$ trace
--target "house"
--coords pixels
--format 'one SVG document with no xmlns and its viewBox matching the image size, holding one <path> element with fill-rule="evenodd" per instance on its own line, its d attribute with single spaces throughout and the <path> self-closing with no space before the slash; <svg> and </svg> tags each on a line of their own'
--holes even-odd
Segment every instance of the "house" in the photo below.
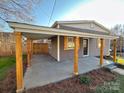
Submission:
<svg viewBox="0 0 124 93">
<path fill-rule="evenodd" d="M 74 75 L 78 75 L 78 59 L 81 58 L 88 56 L 100 56 L 100 67 L 103 63 L 103 56 L 109 54 L 110 44 L 110 40 L 113 40 L 113 51 L 114 49 L 113 57 L 113 61 L 116 62 L 116 39 L 119 37 L 111 34 L 110 30 L 98 23 L 94 21 L 86 20 L 82 20 L 80 21 L 58 21 L 53 24 L 52 27 L 46 27 L 28 24 L 15 22 L 8 22 L 10 26 L 14 30 L 16 38 L 16 66 L 17 88 L 17 92 L 22 91 L 24 87 L 23 78 L 23 73 L 22 66 L 23 68 L 22 59 L 22 36 L 25 36 L 27 39 L 27 63 L 28 67 L 32 66 L 30 62 L 33 54 L 33 51 L 35 51 L 33 47 L 33 41 L 35 40 L 44 39 L 48 39 L 50 42 L 47 49 L 48 49 L 48 53 L 55 59 L 59 62 L 62 62 L 66 60 L 70 60 L 74 59 Z M 36 49 L 40 49 L 38 46 Z"/>
<path fill-rule="evenodd" d="M 53 28 L 68 30 L 71 30 L 73 32 L 79 32 L 92 34 L 96 35 L 94 34 L 105 35 L 110 35 L 110 30 L 106 28 L 100 24 L 94 21 L 88 21 L 84 20 L 86 21 L 59 21 L 54 23 L 52 27 Z M 98 38 L 91 37 L 83 36 L 85 37 L 80 37 L 79 40 L 79 57 L 90 56 L 100 56 L 100 37 Z M 67 59 L 72 59 L 74 54 L 73 50 L 74 48 L 74 37 L 68 36 L 61 36 L 60 39 L 60 59 L 57 61 L 69 60 Z M 57 51 L 56 40 L 57 42 L 57 36 L 51 38 L 51 46 L 52 46 L 49 50 L 49 54 L 55 58 L 56 60 L 57 58 L 57 54 L 54 52 Z M 110 43 L 110 39 L 105 39 L 104 42 L 104 48 L 105 48 L 103 53 L 105 53 L 102 55 L 109 55 Z"/>
</svg>

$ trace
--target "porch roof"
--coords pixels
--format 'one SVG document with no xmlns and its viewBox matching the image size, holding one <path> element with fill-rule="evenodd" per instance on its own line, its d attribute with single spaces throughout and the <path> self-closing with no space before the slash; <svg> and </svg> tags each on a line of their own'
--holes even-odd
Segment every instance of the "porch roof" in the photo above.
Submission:
<svg viewBox="0 0 124 93">
<path fill-rule="evenodd" d="M 97 38 L 111 39 L 115 39 L 119 37 L 115 35 L 108 35 L 104 34 L 92 33 L 84 32 L 80 32 L 75 29 L 71 30 L 62 29 L 47 27 L 35 25 L 27 24 L 26 23 L 12 22 L 8 21 L 8 23 L 10 26 L 10 27 L 14 29 L 14 32 L 22 32 L 22 34 L 26 37 L 31 37 L 31 39 L 38 39 L 45 38 L 49 38 L 56 35 L 67 36 L 77 36 L 82 37 Z"/>
</svg>

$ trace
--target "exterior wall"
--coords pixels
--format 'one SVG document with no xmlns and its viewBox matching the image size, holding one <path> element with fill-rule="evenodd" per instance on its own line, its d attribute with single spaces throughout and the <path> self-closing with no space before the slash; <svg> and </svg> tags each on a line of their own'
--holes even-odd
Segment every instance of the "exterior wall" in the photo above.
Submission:
<svg viewBox="0 0 124 93">
<path fill-rule="evenodd" d="M 68 60 L 69 59 L 73 59 L 74 55 L 74 49 L 70 50 L 64 50 L 64 37 L 62 36 L 60 36 L 60 61 Z M 57 37 L 53 37 L 52 39 L 51 37 L 51 44 L 49 50 L 49 54 L 56 59 L 57 59 Z M 81 46 L 79 52 L 80 50 L 79 55 L 79 57 L 82 57 L 82 50 L 81 52 L 82 48 L 82 44 Z M 82 40 L 79 41 L 82 42 Z M 83 43 L 79 43 L 81 44 Z"/>
<path fill-rule="evenodd" d="M 99 31 L 103 32 L 107 32 L 108 34 L 108 32 L 100 27 L 94 23 L 77 23 L 73 24 L 61 24 L 63 25 L 77 28 L 87 29 Z M 92 26 L 94 27 L 91 27 Z"/>
<path fill-rule="evenodd" d="M 49 54 L 56 59 L 57 59 L 57 37 L 53 37 L 52 39 L 51 37 L 51 43 L 49 49 Z"/>
<path fill-rule="evenodd" d="M 64 61 L 67 60 L 75 58 L 74 57 L 74 49 L 68 50 L 64 50 L 64 37 L 62 36 L 60 36 L 60 61 Z M 89 56 L 99 56 L 100 54 L 100 48 L 98 48 L 98 44 L 97 39 L 89 38 Z M 49 50 L 49 54 L 56 59 L 57 59 L 57 37 L 55 37 L 51 39 L 51 48 Z M 104 55 L 107 55 L 109 53 L 110 45 L 110 41 L 109 40 L 105 40 Z M 80 38 L 80 45 L 79 54 L 79 58 L 82 57 L 83 57 L 83 38 Z"/>
<path fill-rule="evenodd" d="M 89 41 L 89 56 L 100 56 L 100 48 L 98 48 L 98 44 L 97 39 L 90 38 Z M 106 38 L 104 45 L 105 43 L 104 48 L 104 55 L 108 55 L 109 54 L 110 44 L 110 40 L 107 40 Z"/>
<path fill-rule="evenodd" d="M 70 59 L 73 59 L 74 57 L 74 49 L 68 50 L 64 50 L 64 37 L 62 35 L 60 38 L 60 60 L 62 61 Z M 82 57 L 82 44 L 80 48 L 79 51 L 79 57 Z M 81 39 L 80 42 L 82 41 Z M 79 43 L 81 44 L 83 43 Z"/>
</svg>

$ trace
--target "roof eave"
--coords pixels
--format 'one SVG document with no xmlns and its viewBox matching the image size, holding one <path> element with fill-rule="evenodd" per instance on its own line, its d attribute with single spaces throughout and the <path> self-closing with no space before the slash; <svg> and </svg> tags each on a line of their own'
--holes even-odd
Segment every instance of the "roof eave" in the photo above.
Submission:
<svg viewBox="0 0 124 93">
<path fill-rule="evenodd" d="M 93 34 L 85 33 L 74 31 L 69 30 L 59 29 L 47 27 L 43 27 L 34 25 L 30 25 L 26 24 L 18 23 L 9 22 L 10 27 L 14 28 L 15 33 L 16 32 L 29 33 L 45 34 L 57 35 L 68 36 L 76 36 L 83 37 L 98 38 L 113 39 L 119 38 L 118 37 L 118 36 L 104 35 Z"/>
</svg>

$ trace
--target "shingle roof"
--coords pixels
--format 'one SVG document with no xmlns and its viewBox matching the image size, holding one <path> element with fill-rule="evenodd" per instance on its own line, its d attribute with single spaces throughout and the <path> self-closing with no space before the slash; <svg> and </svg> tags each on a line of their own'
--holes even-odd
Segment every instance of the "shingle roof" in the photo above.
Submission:
<svg viewBox="0 0 124 93">
<path fill-rule="evenodd" d="M 61 25 L 60 24 L 59 28 L 62 29 L 68 30 L 81 32 L 94 34 L 107 35 L 109 35 L 109 33 L 97 31 L 96 30 L 84 29 L 72 27 Z"/>
<path fill-rule="evenodd" d="M 76 24 L 89 23 L 93 23 L 97 25 L 103 29 L 104 29 L 108 32 L 110 33 L 111 31 L 107 28 L 94 20 L 74 20 L 70 21 L 57 21 L 52 25 L 53 29 L 57 24 L 61 25 L 66 24 Z"/>
</svg>

